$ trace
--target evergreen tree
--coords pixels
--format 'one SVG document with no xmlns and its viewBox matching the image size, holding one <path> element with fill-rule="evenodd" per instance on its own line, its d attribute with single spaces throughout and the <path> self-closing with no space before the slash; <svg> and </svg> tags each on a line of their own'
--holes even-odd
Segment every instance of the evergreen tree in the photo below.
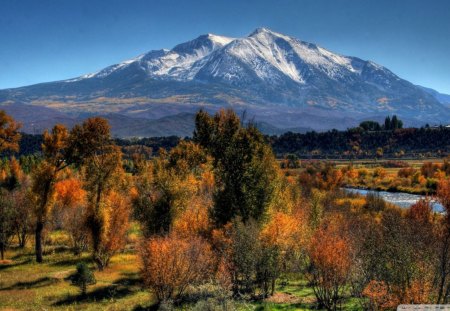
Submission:
<svg viewBox="0 0 450 311">
<path fill-rule="evenodd" d="M 396 115 L 395 114 L 392 118 L 391 123 L 391 129 L 393 129 L 394 130 L 399 128 L 399 124 L 398 119 Z"/>
<path fill-rule="evenodd" d="M 385 119 L 384 126 L 384 130 L 390 130 L 391 128 L 391 120 L 389 116 L 388 115 Z"/>
<path fill-rule="evenodd" d="M 86 263 L 82 262 L 79 262 L 76 267 L 77 271 L 72 277 L 72 284 L 79 287 L 81 292 L 82 296 L 85 296 L 87 291 L 87 287 L 88 285 L 92 285 L 96 283 L 96 280 L 94 275 L 91 270 Z"/>
</svg>

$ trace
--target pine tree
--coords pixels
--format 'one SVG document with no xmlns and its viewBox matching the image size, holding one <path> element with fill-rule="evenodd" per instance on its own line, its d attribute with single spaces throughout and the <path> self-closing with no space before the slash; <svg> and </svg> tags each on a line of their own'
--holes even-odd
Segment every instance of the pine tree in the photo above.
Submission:
<svg viewBox="0 0 450 311">
<path fill-rule="evenodd" d="M 72 276 L 72 284 L 79 287 L 81 292 L 82 296 L 85 296 L 87 291 L 87 287 L 88 285 L 92 285 L 96 283 L 96 281 L 95 277 L 93 273 L 86 263 L 82 262 L 81 262 L 77 264 L 76 268 L 77 272 Z"/>
<path fill-rule="evenodd" d="M 384 126 L 384 130 L 391 130 L 391 120 L 389 116 L 388 115 L 385 119 Z"/>
</svg>

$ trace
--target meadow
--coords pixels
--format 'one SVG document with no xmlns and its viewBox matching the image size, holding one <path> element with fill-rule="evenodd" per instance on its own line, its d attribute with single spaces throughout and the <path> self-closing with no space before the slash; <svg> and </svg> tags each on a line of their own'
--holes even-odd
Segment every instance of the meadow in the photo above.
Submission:
<svg viewBox="0 0 450 311">
<path fill-rule="evenodd" d="M 67 234 L 55 231 L 51 233 L 49 239 L 53 241 L 47 245 L 45 253 L 46 261 L 42 264 L 37 264 L 34 259 L 34 252 L 30 245 L 25 249 L 10 249 L 5 256 L 9 259 L 0 263 L 0 310 L 158 310 L 159 307 L 155 298 L 145 287 L 140 275 L 141 262 L 133 244 L 127 244 L 127 250 L 114 256 L 109 267 L 102 271 L 95 271 L 96 284 L 89 287 L 87 295 L 82 297 L 77 287 L 72 285 L 68 277 L 76 272 L 75 266 L 79 262 L 88 262 L 90 266 L 94 267 L 89 253 L 84 253 L 74 258 L 73 253 L 65 246 L 69 243 Z M 283 284 L 277 285 L 276 294 L 264 301 L 247 301 L 227 302 L 229 306 L 222 309 L 227 310 L 309 310 L 314 308 L 316 300 L 312 289 L 307 285 L 307 281 L 292 275 L 289 279 L 285 279 Z M 175 310 L 202 310 L 202 304 L 194 301 L 175 306 Z M 360 306 L 354 301 L 347 299 L 341 303 L 346 310 L 358 310 Z M 217 308 L 220 303 L 214 302 Z"/>
</svg>

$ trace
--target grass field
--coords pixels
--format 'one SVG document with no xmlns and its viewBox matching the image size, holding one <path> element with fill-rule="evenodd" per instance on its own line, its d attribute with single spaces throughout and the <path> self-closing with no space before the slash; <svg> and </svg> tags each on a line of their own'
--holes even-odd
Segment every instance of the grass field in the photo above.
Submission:
<svg viewBox="0 0 450 311">
<path fill-rule="evenodd" d="M 89 288 L 88 295 L 80 300 L 79 289 L 71 285 L 67 277 L 74 273 L 76 263 L 83 261 L 90 262 L 87 254 L 77 257 L 67 250 L 54 248 L 55 250 L 45 256 L 45 263 L 41 264 L 35 263 L 33 253 L 29 250 L 8 252 L 7 257 L 12 261 L 0 265 L 0 310 L 47 310 L 51 309 L 66 310 L 129 310 L 146 308 L 150 306 L 152 301 L 150 294 L 142 289 L 136 255 L 131 253 L 120 254 L 114 257 L 110 267 L 101 272 L 95 271 L 97 283 Z"/>
<path fill-rule="evenodd" d="M 89 254 L 75 256 L 68 250 L 62 247 L 52 247 L 44 257 L 45 261 L 42 265 L 35 263 L 32 249 L 20 250 L 16 249 L 8 251 L 6 255 L 7 260 L 0 262 L 0 310 L 158 310 L 152 294 L 144 288 L 139 273 L 139 258 L 133 250 L 114 256 L 109 267 L 103 271 L 94 271 L 97 283 L 89 287 L 87 295 L 82 298 L 79 289 L 71 284 L 68 277 L 75 272 L 75 267 L 78 262 L 84 261 L 90 263 Z M 282 286 L 278 284 L 275 295 L 264 301 L 255 302 L 235 301 L 229 310 L 310 310 L 315 308 L 315 298 L 311 287 L 307 287 L 306 280 L 289 280 Z M 349 299 L 344 301 L 342 308 L 346 310 L 358 310 L 359 306 L 356 300 Z M 204 309 L 193 303 L 177 306 L 175 310 L 200 310 Z"/>
</svg>

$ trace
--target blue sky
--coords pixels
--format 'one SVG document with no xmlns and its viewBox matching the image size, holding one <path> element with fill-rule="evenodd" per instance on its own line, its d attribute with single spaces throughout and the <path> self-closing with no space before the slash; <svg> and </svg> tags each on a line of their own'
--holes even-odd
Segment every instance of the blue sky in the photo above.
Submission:
<svg viewBox="0 0 450 311">
<path fill-rule="evenodd" d="M 264 27 L 311 42 L 316 43 L 335 52 L 372 60 L 387 67 L 400 76 L 414 83 L 434 88 L 439 91 L 450 94 L 450 1 L 446 0 L 238 0 L 191 0 L 149 0 L 145 1 L 131 0 L 80 1 L 58 0 L 0 0 L 0 89 L 70 78 L 94 71 L 153 49 L 168 48 L 206 33 L 212 33 L 236 37 L 246 36 L 258 27 Z"/>
</svg>

